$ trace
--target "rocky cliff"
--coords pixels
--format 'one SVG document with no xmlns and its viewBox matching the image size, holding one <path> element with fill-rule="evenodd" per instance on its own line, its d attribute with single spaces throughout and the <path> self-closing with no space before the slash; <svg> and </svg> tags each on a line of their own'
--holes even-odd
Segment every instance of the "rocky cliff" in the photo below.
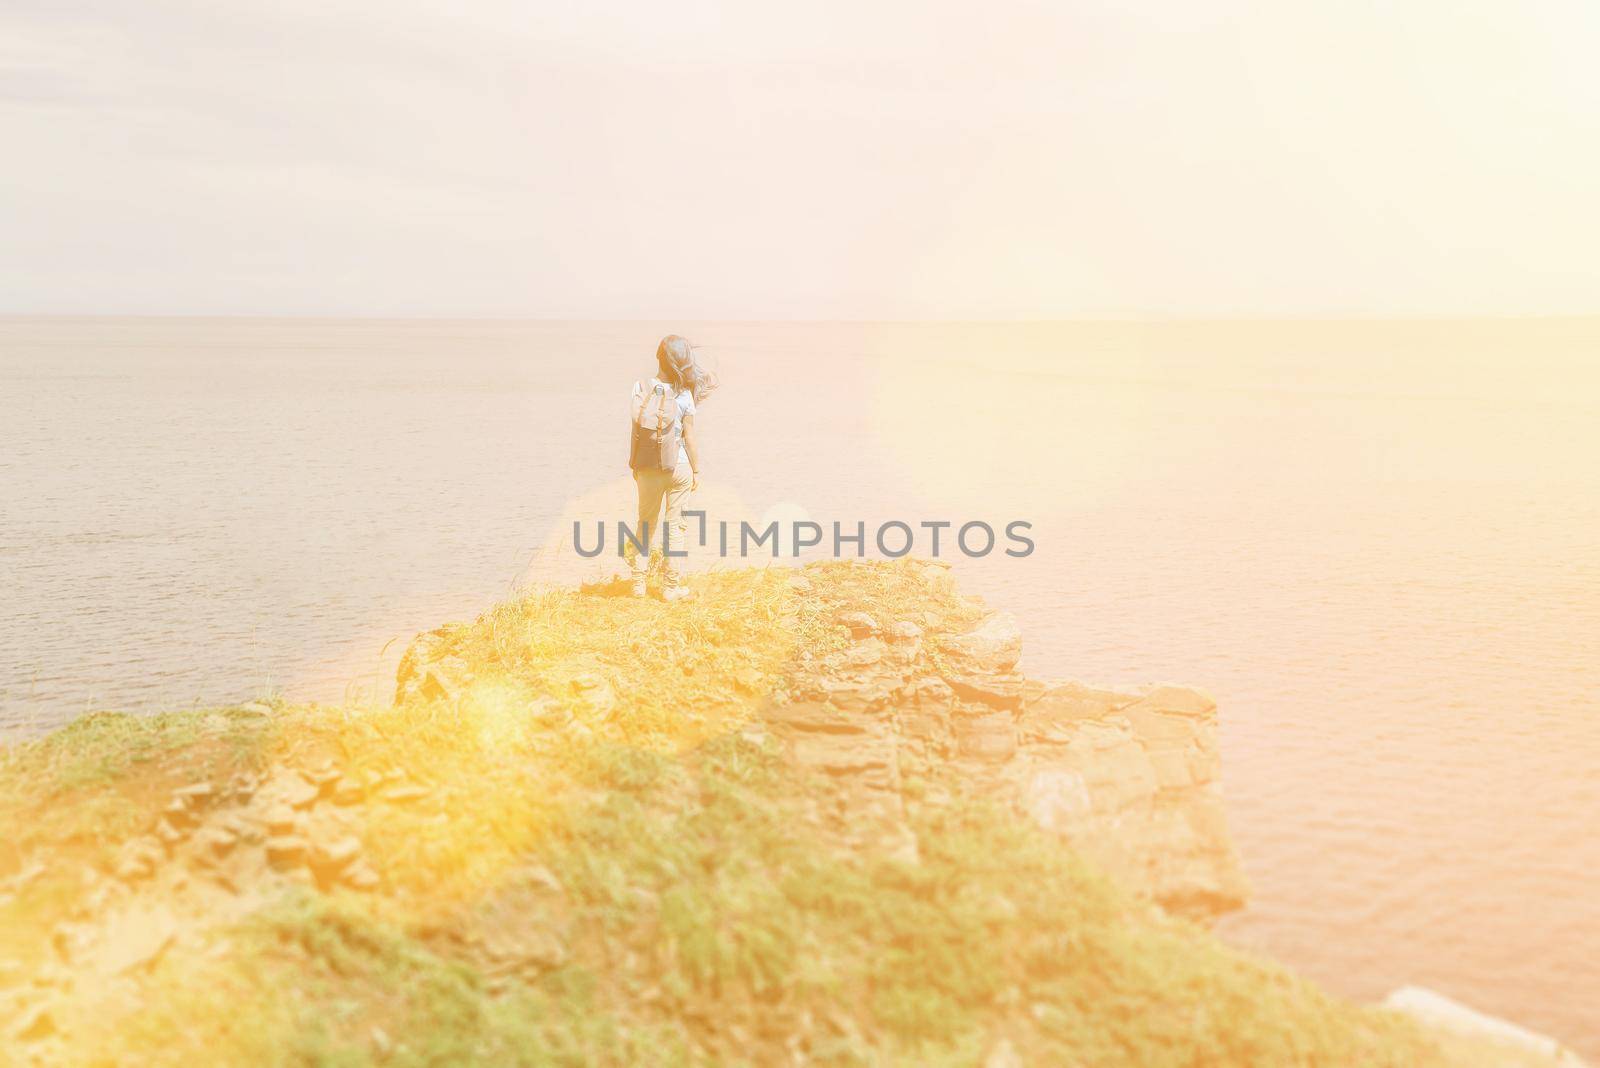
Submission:
<svg viewBox="0 0 1600 1068">
<path fill-rule="evenodd" d="M 747 736 L 772 736 L 795 763 L 823 774 L 833 787 L 826 817 L 844 840 L 885 837 L 914 857 L 917 844 L 905 829 L 908 809 L 976 796 L 1014 809 L 1043 828 L 1063 837 L 1127 888 L 1181 914 L 1207 919 L 1243 905 L 1247 893 L 1220 799 L 1216 703 L 1197 691 L 1168 685 L 1128 694 L 1027 678 L 1019 671 L 1023 639 L 1014 618 L 959 595 L 949 569 L 935 561 L 893 567 L 826 565 L 826 580 L 812 581 L 817 570 L 798 569 L 787 581 L 791 618 L 804 618 L 828 640 L 797 643 L 766 685 L 741 682 L 761 695 L 743 729 Z M 398 671 L 396 701 L 458 694 L 478 676 L 447 630 L 421 636 L 405 653 Z M 573 689 L 611 703 L 619 696 L 599 669 L 573 675 Z"/>
<path fill-rule="evenodd" d="M 929 647 L 918 622 L 878 619 L 863 609 L 845 608 L 837 617 L 853 638 L 848 647 L 803 665 L 787 695 L 763 711 L 763 719 L 798 763 L 821 770 L 839 784 L 842 819 L 869 809 L 894 819 L 907 805 L 938 804 L 953 792 L 982 795 L 1016 808 L 1042 827 L 1061 835 L 1129 888 L 1184 914 L 1212 916 L 1243 905 L 1246 891 L 1218 795 L 1217 711 L 1214 702 L 1193 690 L 1163 687 L 1132 695 L 1025 678 L 1017 670 L 1022 638 L 1012 617 L 997 612 Z"/>
</svg>

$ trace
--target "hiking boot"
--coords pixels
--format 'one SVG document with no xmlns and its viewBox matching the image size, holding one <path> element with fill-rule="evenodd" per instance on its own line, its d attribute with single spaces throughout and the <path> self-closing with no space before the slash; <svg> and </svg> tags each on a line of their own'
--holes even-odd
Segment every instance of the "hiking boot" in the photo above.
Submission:
<svg viewBox="0 0 1600 1068">
<path fill-rule="evenodd" d="M 636 598 L 642 598 L 647 596 L 647 586 L 645 577 L 637 577 L 632 580 L 631 587 L 631 595 Z"/>
<path fill-rule="evenodd" d="M 661 596 L 663 601 L 671 602 L 685 599 L 692 596 L 693 592 L 686 587 L 679 586 L 663 590 Z"/>
</svg>

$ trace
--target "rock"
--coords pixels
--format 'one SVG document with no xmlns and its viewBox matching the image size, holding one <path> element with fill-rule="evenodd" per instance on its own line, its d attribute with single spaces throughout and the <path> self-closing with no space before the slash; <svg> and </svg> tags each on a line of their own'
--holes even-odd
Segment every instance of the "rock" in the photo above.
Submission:
<svg viewBox="0 0 1600 1068">
<path fill-rule="evenodd" d="M 407 804 L 422 800 L 431 796 L 431 791 L 421 786 L 413 784 L 405 784 L 388 788 L 382 795 L 384 800 L 397 804 Z"/>
<path fill-rule="evenodd" d="M 155 871 L 163 859 L 163 852 L 159 843 L 149 838 L 140 838 L 128 842 L 122 849 L 114 870 L 115 877 L 125 882 L 133 882 L 150 877 Z"/>
<path fill-rule="evenodd" d="M 465 685 L 471 681 L 471 672 L 466 661 L 452 652 L 452 628 L 444 627 L 418 636 L 402 655 L 396 674 L 395 705 L 414 698 L 429 700 L 454 700 Z"/>
<path fill-rule="evenodd" d="M 902 709 L 898 715 L 901 751 L 909 757 L 915 757 L 924 761 L 941 762 L 954 752 L 954 736 L 948 716 L 935 714 L 917 709 Z"/>
<path fill-rule="evenodd" d="M 310 808 L 318 799 L 322 789 L 297 771 L 286 767 L 280 767 L 275 770 L 263 789 L 275 803 L 297 810 Z"/>
<path fill-rule="evenodd" d="M 767 676 L 755 668 L 746 666 L 736 669 L 732 676 L 735 687 L 742 693 L 749 695 L 756 695 L 769 688 L 767 684 Z"/>
<path fill-rule="evenodd" d="M 1147 750 L 1147 757 L 1153 769 L 1159 786 L 1163 789 L 1180 789 L 1194 784 L 1186 751 L 1179 749 L 1169 748 L 1163 749 Z"/>
<path fill-rule="evenodd" d="M 1014 618 L 1008 613 L 995 612 L 989 615 L 974 629 L 966 633 L 945 638 L 940 651 L 964 673 L 1001 674 L 1011 672 L 1020 658 L 1022 636 Z"/>
<path fill-rule="evenodd" d="M 257 716 L 267 716 L 273 714 L 273 709 L 267 704 L 260 702 L 248 702 L 239 706 L 239 711 Z"/>
<path fill-rule="evenodd" d="M 1030 700 L 1025 697 L 1024 710 L 1018 725 L 1025 739 L 1064 745 L 1076 736 L 1078 726 L 1085 721 L 1104 719 L 1128 703 L 1127 699 L 1108 691 L 1095 690 L 1075 683 L 1071 683 L 1046 689 Z"/>
<path fill-rule="evenodd" d="M 449 654 L 451 627 L 441 627 L 417 636 L 403 653 L 397 668 L 397 686 L 402 687 L 419 675 L 422 668 L 430 662 L 440 659 Z"/>
<path fill-rule="evenodd" d="M 183 799 L 188 804 L 209 799 L 215 796 L 216 790 L 212 783 L 201 781 L 181 788 L 174 792 L 174 797 Z"/>
<path fill-rule="evenodd" d="M 1212 698 L 1194 689 L 1172 686 L 1160 686 L 1150 691 L 1130 707 L 1194 718 L 1208 717 L 1216 711 L 1216 703 Z"/>
<path fill-rule="evenodd" d="M 893 741 L 885 736 L 808 733 L 794 736 L 789 743 L 793 759 L 802 766 L 814 768 L 834 776 L 865 775 L 886 786 L 895 765 L 895 749 Z"/>
<path fill-rule="evenodd" d="M 1144 748 L 1126 729 L 1101 724 L 1086 727 L 1054 766 L 1071 768 L 1079 772 L 1085 780 L 1096 812 L 1107 817 L 1119 816 L 1125 809 L 1150 803 L 1160 789 L 1159 780 Z"/>
<path fill-rule="evenodd" d="M 827 702 L 845 712 L 855 715 L 873 715 L 887 708 L 900 688 L 901 677 L 897 674 L 869 669 L 844 673 L 819 680 L 820 694 Z"/>
<path fill-rule="evenodd" d="M 362 853 L 362 845 L 359 839 L 351 835 L 346 835 L 331 841 L 320 840 L 312 844 L 310 852 L 310 865 L 318 871 L 334 871 L 344 868 L 357 858 Z"/>
<path fill-rule="evenodd" d="M 337 783 L 342 777 L 342 771 L 332 759 L 328 758 L 307 769 L 302 770 L 300 774 L 308 783 L 318 788 L 324 793 L 331 793 L 331 787 Z"/>
<path fill-rule="evenodd" d="M 909 683 L 901 689 L 897 699 L 895 713 L 906 753 L 926 761 L 941 762 L 955 752 L 952 713 L 956 696 L 948 684 L 936 676 L 925 676 Z"/>
<path fill-rule="evenodd" d="M 924 631 L 914 623 L 907 621 L 897 621 L 892 623 L 885 629 L 884 636 L 891 644 L 910 644 L 920 641 Z"/>
<path fill-rule="evenodd" d="M 1011 616 L 992 612 L 964 634 L 945 635 L 946 620 L 932 612 L 873 631 L 867 613 L 837 615 L 856 640 L 847 648 L 818 657 L 801 657 L 779 691 L 792 698 L 764 709 L 763 720 L 795 764 L 823 773 L 834 789 L 820 801 L 813 821 L 836 832 L 850 849 L 893 842 L 907 807 L 950 804 L 955 797 L 986 795 L 1069 840 L 1125 887 L 1179 913 L 1206 919 L 1242 905 L 1246 889 L 1215 791 L 1217 738 L 1214 702 L 1200 693 L 1177 687 L 1158 687 L 1141 696 L 1026 679 L 1019 671 L 1021 634 Z"/>
<path fill-rule="evenodd" d="M 928 675 L 916 679 L 906 684 L 902 691 L 902 701 L 907 706 L 932 712 L 942 715 L 948 715 L 953 708 L 955 697 L 953 689 L 943 679 L 936 676 Z"/>
<path fill-rule="evenodd" d="M 1504 1064 L 1547 1064 L 1554 1068 L 1584 1068 L 1584 1061 L 1558 1041 L 1506 1020 L 1483 1013 L 1432 990 L 1416 986 L 1405 986 L 1392 991 L 1383 1002 L 1383 1008 L 1411 1017 L 1425 1028 L 1449 1035 L 1464 1038 L 1478 1046 L 1504 1050 Z"/>
<path fill-rule="evenodd" d="M 1007 1038 L 1002 1037 L 990 1050 L 982 1062 L 982 1068 L 1024 1068 L 1024 1063 L 1011 1041 Z"/>
<path fill-rule="evenodd" d="M 1037 771 L 1028 778 L 1020 796 L 1020 801 L 1025 812 L 1040 828 L 1057 833 L 1066 833 L 1092 812 L 1092 801 L 1086 784 L 1081 773 L 1063 768 L 1049 768 Z"/>
<path fill-rule="evenodd" d="M 861 611 L 847 611 L 835 616 L 836 621 L 849 629 L 852 638 L 859 639 L 875 636 L 879 631 L 879 626 L 876 620 L 870 615 Z"/>
<path fill-rule="evenodd" d="M 1217 782 L 1220 778 L 1221 770 L 1219 744 L 1215 723 L 1203 727 L 1198 733 L 1196 741 L 1184 750 L 1190 779 L 1198 786 Z"/>
<path fill-rule="evenodd" d="M 867 732 L 870 728 L 870 722 L 824 703 L 814 702 L 797 702 L 776 707 L 770 711 L 769 718 L 773 726 L 791 732 L 795 731 L 837 733 L 857 735 Z"/>
<path fill-rule="evenodd" d="M 538 882 L 514 878 L 442 917 L 437 928 L 425 936 L 444 941 L 453 947 L 464 948 L 482 971 L 495 980 L 559 967 L 571 958 L 568 942 L 572 925 L 563 900 Z M 659 911 L 660 895 L 644 886 L 627 886 L 619 889 L 631 906 L 646 915 Z M 623 961 L 638 965 L 639 957 L 631 949 L 624 952 Z"/>
<path fill-rule="evenodd" d="M 1003 675 L 965 675 L 953 672 L 945 675 L 945 679 L 958 696 L 967 700 L 981 703 L 1007 710 L 1021 708 L 1023 676 L 1015 673 Z"/>
<path fill-rule="evenodd" d="M 453 657 L 428 666 L 420 688 L 422 696 L 427 699 L 454 701 L 461 691 L 471 680 L 471 673 L 465 661 L 459 658 Z"/>
<path fill-rule="evenodd" d="M 131 912 L 111 928 L 106 943 L 100 948 L 100 963 L 103 970 L 111 974 L 124 975 L 143 970 L 153 965 L 177 939 L 178 925 L 176 919 L 163 905 Z"/>
<path fill-rule="evenodd" d="M 514 941 L 504 938 L 494 940 L 484 947 L 491 956 L 497 957 L 502 966 L 517 970 L 528 968 L 543 970 L 559 967 L 569 959 L 570 953 L 565 941 L 559 933 L 551 930 L 536 928 L 522 932 Z"/>
<path fill-rule="evenodd" d="M 269 809 L 265 818 L 266 827 L 270 835 L 279 836 L 290 834 L 296 827 L 297 819 L 293 809 L 287 803 L 281 803 Z"/>
<path fill-rule="evenodd" d="M 364 859 L 352 864 L 344 870 L 341 879 L 343 883 L 353 889 L 360 891 L 371 891 L 377 889 L 381 882 L 379 875 Z"/>
<path fill-rule="evenodd" d="M 366 791 L 362 784 L 349 778 L 340 780 L 331 795 L 330 799 L 334 805 L 346 807 L 358 804 L 366 797 Z"/>
<path fill-rule="evenodd" d="M 887 651 L 885 644 L 880 638 L 868 637 L 859 641 L 843 653 L 841 663 L 848 670 L 855 670 L 873 667 L 883 662 Z"/>
<path fill-rule="evenodd" d="M 284 834 L 271 837 L 266 842 L 266 853 L 269 864 L 276 870 L 282 871 L 297 867 L 302 863 L 306 855 L 306 841 L 297 835 Z"/>
<path fill-rule="evenodd" d="M 296 776 L 290 780 L 291 784 L 284 794 L 284 801 L 292 810 L 304 810 L 313 807 L 322 794 L 319 786 Z"/>
<path fill-rule="evenodd" d="M 964 758 L 989 763 L 1004 763 L 1017 752 L 1017 734 L 1014 720 L 1008 711 L 991 711 L 975 715 L 961 715 L 955 720 L 954 733 L 959 754 Z"/>
<path fill-rule="evenodd" d="M 1183 745 L 1195 737 L 1194 721 L 1186 716 L 1153 710 L 1141 704 L 1123 709 L 1119 714 L 1127 719 L 1137 736 L 1146 743 L 1165 745 Z"/>
<path fill-rule="evenodd" d="M 1020 708 L 1022 701 L 1023 676 L 1013 671 L 1021 653 L 1021 635 L 1014 619 L 1007 613 L 992 613 L 971 631 L 945 639 L 939 650 L 943 663 L 942 675 L 958 695 L 1002 708 Z"/>
<path fill-rule="evenodd" d="M 40 1003 L 22 1013 L 12 1031 L 16 1040 L 24 1042 L 38 1042 L 57 1034 L 59 1029 L 53 1011 L 53 1006 L 47 1003 Z"/>
<path fill-rule="evenodd" d="M 193 827 L 198 821 L 197 815 L 192 811 L 186 798 L 176 796 L 166 807 L 163 811 L 163 819 L 174 828 L 181 830 Z"/>
<path fill-rule="evenodd" d="M 213 859 L 222 859 L 232 852 L 240 837 L 239 832 L 230 826 L 218 824 L 203 829 L 195 838 L 203 853 Z"/>
<path fill-rule="evenodd" d="M 904 833 L 893 834 L 885 844 L 886 855 L 895 862 L 908 865 L 916 865 L 921 863 L 920 846 L 917 836 L 907 828 L 901 827 L 896 830 Z"/>
</svg>

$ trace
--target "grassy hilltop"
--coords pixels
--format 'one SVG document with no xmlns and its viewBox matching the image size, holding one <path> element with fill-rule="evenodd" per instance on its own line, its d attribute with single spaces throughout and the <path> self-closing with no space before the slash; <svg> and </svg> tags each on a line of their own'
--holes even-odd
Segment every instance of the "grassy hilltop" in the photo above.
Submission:
<svg viewBox="0 0 1600 1068">
<path fill-rule="evenodd" d="M 420 646 L 452 672 L 430 673 L 410 655 L 403 700 L 392 707 L 258 705 L 145 717 L 99 713 L 0 755 L 0 1064 L 326 1065 L 698 1064 L 1421 1065 L 1466 1063 L 1398 1017 L 1345 1002 L 1121 891 L 1056 839 L 974 792 L 911 813 L 917 855 L 867 841 L 846 848 L 822 814 L 831 783 L 796 769 L 756 726 L 798 669 L 848 645 L 842 612 L 918 622 L 935 657 L 941 636 L 972 625 L 980 610 L 924 567 L 903 564 L 731 572 L 695 578 L 696 599 L 672 606 L 620 597 L 615 587 L 537 593 L 426 637 Z"/>
</svg>

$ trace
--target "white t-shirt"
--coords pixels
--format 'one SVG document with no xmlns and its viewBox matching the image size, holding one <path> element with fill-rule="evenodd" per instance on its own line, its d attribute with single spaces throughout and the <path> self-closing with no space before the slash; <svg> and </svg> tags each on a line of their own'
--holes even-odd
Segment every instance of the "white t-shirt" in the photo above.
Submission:
<svg viewBox="0 0 1600 1068">
<path fill-rule="evenodd" d="M 682 444 L 682 419 L 697 414 L 691 390 L 684 390 L 676 393 L 675 428 L 680 444 L 680 452 L 675 466 L 684 467 L 690 465 L 687 450 Z M 646 393 L 653 390 L 657 384 L 666 385 L 670 392 L 674 387 L 654 377 L 648 383 L 638 382 L 634 384 L 632 396 L 635 410 L 641 397 Z"/>
</svg>

